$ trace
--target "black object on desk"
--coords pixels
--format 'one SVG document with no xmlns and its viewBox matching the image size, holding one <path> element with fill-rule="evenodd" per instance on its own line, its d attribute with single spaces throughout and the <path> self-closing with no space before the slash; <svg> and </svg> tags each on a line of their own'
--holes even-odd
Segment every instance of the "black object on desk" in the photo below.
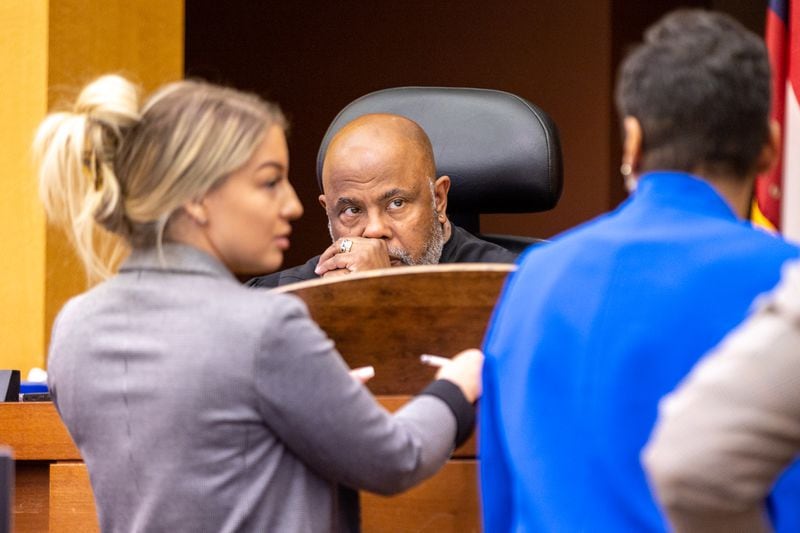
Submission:
<svg viewBox="0 0 800 533">
<path fill-rule="evenodd" d="M 24 393 L 20 395 L 22 402 L 48 402 L 53 400 L 49 392 L 34 392 L 32 393 Z"/>
<path fill-rule="evenodd" d="M 0 402 L 19 402 L 20 384 L 20 370 L 0 370 Z"/>
</svg>

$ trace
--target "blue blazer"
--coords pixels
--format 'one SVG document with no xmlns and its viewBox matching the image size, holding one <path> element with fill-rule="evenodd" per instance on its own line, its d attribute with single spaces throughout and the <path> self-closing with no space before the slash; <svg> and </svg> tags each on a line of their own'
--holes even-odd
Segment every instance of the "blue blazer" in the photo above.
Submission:
<svg viewBox="0 0 800 533">
<path fill-rule="evenodd" d="M 485 531 L 665 531 L 666 524 L 650 493 L 639 457 L 656 419 L 658 400 L 675 387 L 702 355 L 745 318 L 755 298 L 778 283 L 782 263 L 799 255 L 797 248 L 738 219 L 727 204 L 708 182 L 686 174 L 661 172 L 643 176 L 635 194 L 616 210 L 523 255 L 520 268 L 505 288 L 485 342 L 484 394 L 480 411 L 481 479 Z M 800 492 L 797 469 L 791 469 L 771 495 L 771 508 L 778 531 L 800 531 Z"/>
</svg>

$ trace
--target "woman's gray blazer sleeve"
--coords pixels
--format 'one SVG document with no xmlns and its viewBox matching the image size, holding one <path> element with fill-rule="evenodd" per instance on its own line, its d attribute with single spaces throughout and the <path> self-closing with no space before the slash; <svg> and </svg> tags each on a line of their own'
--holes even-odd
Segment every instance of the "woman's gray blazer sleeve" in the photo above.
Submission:
<svg viewBox="0 0 800 533">
<path fill-rule="evenodd" d="M 263 419 L 289 449 L 323 477 L 354 488 L 385 494 L 403 491 L 435 473 L 447 459 L 452 451 L 456 432 L 456 419 L 447 404 L 436 396 L 422 395 L 415 398 L 394 415 L 389 414 L 375 399 L 365 387 L 350 376 L 346 365 L 330 340 L 310 318 L 304 304 L 293 297 L 274 295 L 279 312 L 273 316 L 262 337 L 261 350 L 254 358 L 253 378 Z"/>
</svg>

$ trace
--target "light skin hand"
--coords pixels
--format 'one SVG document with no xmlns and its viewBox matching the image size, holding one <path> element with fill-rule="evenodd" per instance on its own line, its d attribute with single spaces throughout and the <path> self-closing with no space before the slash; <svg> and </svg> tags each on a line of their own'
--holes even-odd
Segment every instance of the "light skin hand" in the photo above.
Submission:
<svg viewBox="0 0 800 533">
<path fill-rule="evenodd" d="M 389 268 L 391 264 L 385 240 L 356 237 L 344 237 L 337 240 L 323 252 L 315 270 L 316 274 L 322 276 L 346 274 L 353 272 L 384 268 Z M 353 242 L 349 252 L 340 252 L 340 244 L 345 238 Z"/>
<path fill-rule="evenodd" d="M 477 349 L 469 349 L 458 354 L 454 357 L 446 364 L 440 368 L 436 375 L 436 379 L 445 379 L 457 385 L 470 403 L 474 403 L 481 395 L 481 375 L 484 358 L 483 353 Z"/>
</svg>

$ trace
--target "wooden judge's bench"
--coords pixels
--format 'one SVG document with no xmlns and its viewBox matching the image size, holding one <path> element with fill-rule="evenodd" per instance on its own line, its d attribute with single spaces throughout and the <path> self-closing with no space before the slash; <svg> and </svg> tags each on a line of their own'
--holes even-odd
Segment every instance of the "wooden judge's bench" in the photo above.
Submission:
<svg viewBox="0 0 800 533">
<path fill-rule="evenodd" d="M 284 287 L 277 290 L 294 293 L 306 302 L 313 317 L 336 343 L 338 349 L 351 367 L 374 365 L 378 374 L 368 385 L 388 411 L 396 410 L 433 378 L 436 370 L 419 364 L 418 357 L 422 352 L 451 356 L 464 349 L 480 346 L 492 310 L 506 276 L 514 267 L 510 265 L 464 264 L 391 269 L 348 276 L 331 281 L 317 280 Z M 88 474 L 78 452 L 51 402 L 26 402 L 22 403 L 0 403 L 0 443 L 12 447 L 15 456 L 16 476 L 13 514 L 14 532 L 87 532 L 99 530 Z M 467 532 L 480 530 L 476 445 L 474 436 L 457 451 L 440 472 L 417 487 L 398 496 L 384 497 L 361 492 L 362 525 L 364 532 Z"/>
</svg>

